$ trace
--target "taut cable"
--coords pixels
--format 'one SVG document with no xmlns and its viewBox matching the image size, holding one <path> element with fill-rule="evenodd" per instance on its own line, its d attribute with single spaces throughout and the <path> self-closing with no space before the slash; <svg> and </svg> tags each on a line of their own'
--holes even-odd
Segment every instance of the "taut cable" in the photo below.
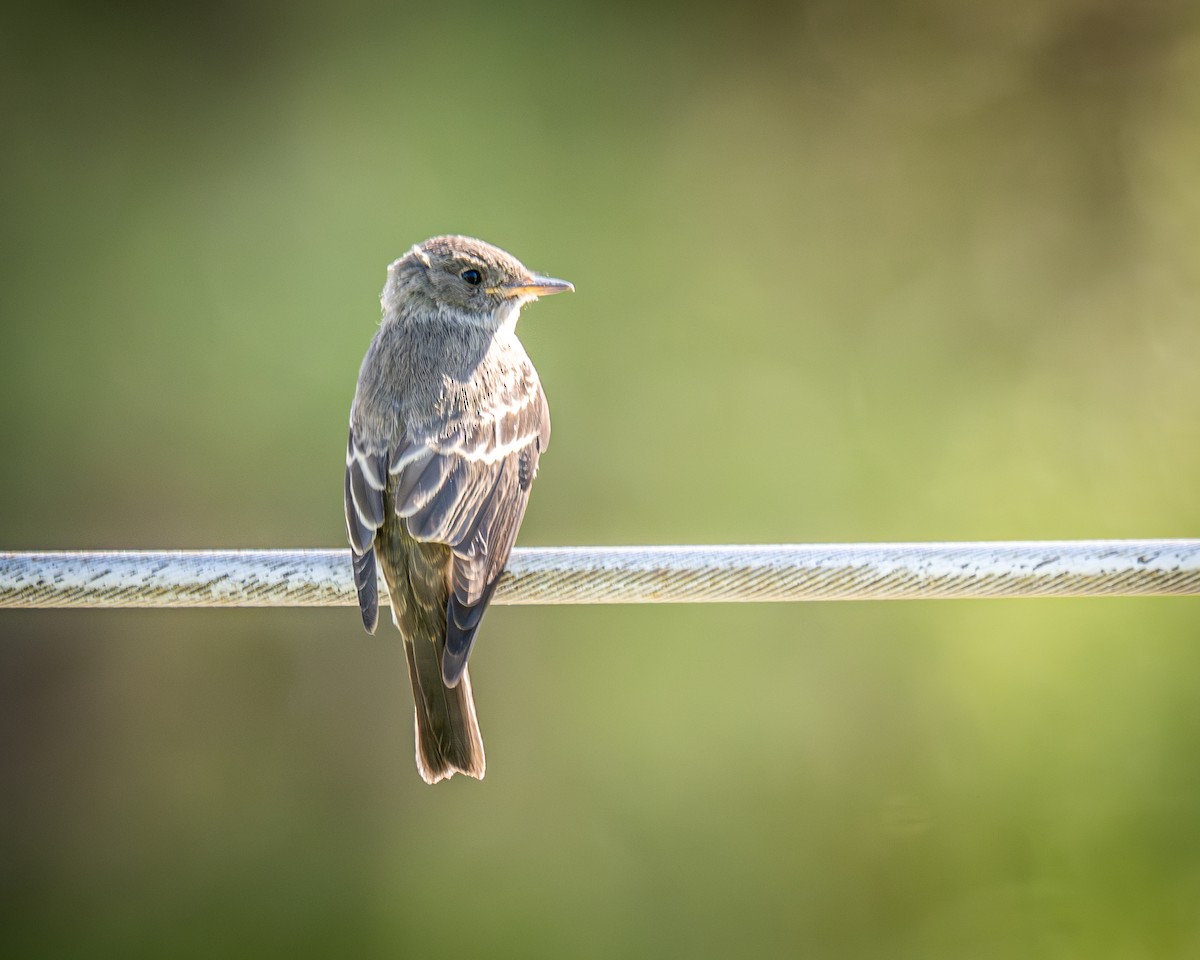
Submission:
<svg viewBox="0 0 1200 960">
<path fill-rule="evenodd" d="M 1200 539 L 1159 540 L 1047 541 L 1026 542 L 519 548 L 514 551 L 493 602 L 503 604 L 699 602 L 1200 595 Z M 65 552 L 0 552 L 0 608 L 124 608 L 334 606 L 356 603 L 348 549 L 272 550 Z"/>
</svg>

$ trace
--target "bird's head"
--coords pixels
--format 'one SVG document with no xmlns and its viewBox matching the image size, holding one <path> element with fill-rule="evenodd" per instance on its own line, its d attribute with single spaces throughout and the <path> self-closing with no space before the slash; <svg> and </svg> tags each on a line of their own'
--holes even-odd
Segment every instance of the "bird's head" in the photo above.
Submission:
<svg viewBox="0 0 1200 960">
<path fill-rule="evenodd" d="M 416 245 L 390 266 L 381 299 L 385 313 L 451 315 L 467 321 L 498 328 L 515 321 L 522 305 L 540 297 L 573 290 L 573 285 L 566 281 L 535 274 L 506 252 L 481 240 L 460 236 L 439 236 Z"/>
</svg>

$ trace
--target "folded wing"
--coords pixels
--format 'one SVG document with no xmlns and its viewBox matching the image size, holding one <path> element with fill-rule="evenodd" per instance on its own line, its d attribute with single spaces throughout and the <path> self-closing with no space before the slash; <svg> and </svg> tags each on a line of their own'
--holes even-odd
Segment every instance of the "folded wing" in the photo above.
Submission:
<svg viewBox="0 0 1200 960">
<path fill-rule="evenodd" d="M 352 548 L 354 577 L 363 623 L 368 633 L 374 633 L 378 622 L 378 595 L 374 539 L 385 518 L 385 497 L 389 458 L 385 450 L 372 448 L 358 441 L 352 427 L 348 441 L 345 480 L 345 513 L 348 538 Z"/>
<path fill-rule="evenodd" d="M 472 418 L 460 417 L 422 431 L 407 430 L 403 442 L 390 452 L 387 472 L 392 476 L 394 509 L 414 539 L 448 544 L 452 548 L 451 593 L 447 611 L 447 634 L 442 676 L 449 687 L 458 683 L 465 669 L 478 626 L 509 556 L 524 514 L 539 457 L 549 441 L 550 423 L 545 397 L 534 375 L 527 375 L 514 383 Z M 348 522 L 355 549 L 383 523 L 375 524 L 376 460 L 368 453 L 348 458 L 347 500 L 361 529 Z"/>
</svg>

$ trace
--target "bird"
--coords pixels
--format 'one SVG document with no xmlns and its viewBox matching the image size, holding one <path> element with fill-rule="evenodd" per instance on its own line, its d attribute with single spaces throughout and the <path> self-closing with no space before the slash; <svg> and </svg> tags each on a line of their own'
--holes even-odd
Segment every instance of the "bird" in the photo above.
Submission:
<svg viewBox="0 0 1200 960">
<path fill-rule="evenodd" d="M 381 297 L 382 320 L 362 362 L 351 408 L 344 491 L 346 524 L 362 624 L 373 635 L 379 619 L 378 573 L 386 582 L 394 622 L 402 636 L 414 701 L 416 764 L 421 777 L 430 785 L 458 773 L 482 780 L 486 764 L 467 665 L 480 623 L 513 547 L 551 430 L 548 404 L 537 373 L 515 332 L 521 308 L 540 297 L 575 290 L 570 282 L 530 272 L 515 256 L 471 236 L 446 235 L 424 240 L 390 265 Z"/>
</svg>

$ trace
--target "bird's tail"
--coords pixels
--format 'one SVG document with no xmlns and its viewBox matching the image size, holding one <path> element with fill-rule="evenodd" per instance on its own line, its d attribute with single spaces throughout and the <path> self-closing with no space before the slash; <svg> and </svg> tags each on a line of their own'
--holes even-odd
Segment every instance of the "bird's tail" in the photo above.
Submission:
<svg viewBox="0 0 1200 960">
<path fill-rule="evenodd" d="M 417 767 L 424 780 L 431 785 L 458 772 L 482 780 L 485 772 L 485 755 L 474 704 L 469 676 L 465 671 L 456 687 L 445 687 L 442 676 L 442 655 L 445 642 L 443 638 L 418 637 L 411 639 L 405 635 L 404 643 L 415 706 L 415 731 Z"/>
<path fill-rule="evenodd" d="M 448 545 L 416 541 L 408 535 L 403 523 L 385 523 L 376 545 L 389 592 L 394 622 L 402 635 L 415 705 L 416 762 L 424 781 L 433 784 L 458 772 L 482 780 L 485 770 L 484 750 L 473 700 L 470 678 L 464 673 L 458 684 L 448 688 L 443 681 L 443 658 L 446 645 L 449 593 L 448 570 L 452 559 Z"/>
</svg>

